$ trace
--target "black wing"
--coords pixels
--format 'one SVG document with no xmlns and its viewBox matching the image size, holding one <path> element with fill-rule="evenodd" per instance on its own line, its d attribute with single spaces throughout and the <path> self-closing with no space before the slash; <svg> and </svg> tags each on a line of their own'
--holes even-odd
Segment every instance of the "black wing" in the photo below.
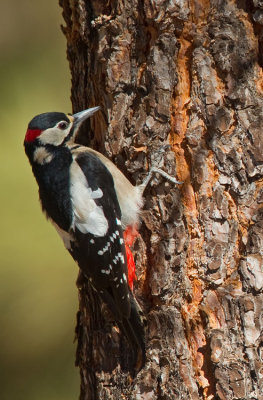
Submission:
<svg viewBox="0 0 263 400">
<path fill-rule="evenodd" d="M 86 218 L 86 223 L 81 224 L 75 226 L 75 240 L 72 244 L 70 252 L 83 272 L 90 278 L 93 285 L 116 316 L 129 318 L 131 304 L 130 306 L 129 290 L 127 282 L 127 269 L 126 254 L 121 223 L 121 212 L 114 186 L 112 175 L 96 155 L 87 151 L 77 155 L 74 162 L 77 163 L 85 177 L 86 181 L 86 187 L 79 196 L 88 191 L 92 199 L 87 199 L 87 202 L 91 201 L 95 218 Z M 71 179 L 81 181 L 80 176 L 76 175 L 71 177 Z M 101 234 L 107 222 L 107 230 L 103 236 Z M 81 201 L 86 199 L 79 199 Z"/>
</svg>

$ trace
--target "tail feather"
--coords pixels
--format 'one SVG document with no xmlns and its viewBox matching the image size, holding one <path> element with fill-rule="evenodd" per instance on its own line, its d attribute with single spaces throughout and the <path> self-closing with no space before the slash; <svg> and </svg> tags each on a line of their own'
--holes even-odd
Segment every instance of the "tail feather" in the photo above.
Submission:
<svg viewBox="0 0 263 400">
<path fill-rule="evenodd" d="M 129 288 L 130 310 L 129 316 L 124 316 L 120 314 L 120 311 L 116 305 L 110 293 L 106 290 L 100 293 L 103 300 L 108 306 L 109 309 L 112 313 L 119 327 L 122 332 L 126 337 L 130 345 L 133 355 L 133 366 L 137 372 L 145 365 L 146 355 L 146 347 L 145 334 L 146 320 L 140 307 L 132 293 Z"/>
<path fill-rule="evenodd" d="M 136 300 L 132 294 L 130 294 L 131 306 L 130 318 L 123 318 L 122 323 L 124 332 L 134 352 L 135 364 L 135 368 L 137 372 L 145 365 L 146 357 L 146 345 L 145 334 L 146 320 L 140 307 Z"/>
</svg>

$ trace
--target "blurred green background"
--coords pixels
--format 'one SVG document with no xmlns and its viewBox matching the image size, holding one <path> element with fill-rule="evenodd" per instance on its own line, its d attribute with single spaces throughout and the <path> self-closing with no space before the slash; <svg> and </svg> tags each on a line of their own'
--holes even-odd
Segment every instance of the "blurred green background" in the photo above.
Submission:
<svg viewBox="0 0 263 400">
<path fill-rule="evenodd" d="M 74 367 L 75 345 L 73 341 L 74 337 L 75 317 L 77 309 L 77 290 L 75 284 L 77 276 L 77 268 L 67 253 L 54 229 L 41 213 L 38 198 L 37 187 L 23 149 L 23 140 L 29 120 L 38 113 L 49 111 L 71 112 L 70 95 L 70 75 L 66 55 L 66 41 L 60 29 L 62 11 L 59 7 L 58 0 L 32 1 L 10 0 L 1 4 L 0 23 L 0 127 L 1 136 L 0 153 L 1 188 L 0 192 L 1 218 L 0 262 L 0 400 L 72 400 L 78 398 L 79 390 L 78 370 Z"/>
</svg>

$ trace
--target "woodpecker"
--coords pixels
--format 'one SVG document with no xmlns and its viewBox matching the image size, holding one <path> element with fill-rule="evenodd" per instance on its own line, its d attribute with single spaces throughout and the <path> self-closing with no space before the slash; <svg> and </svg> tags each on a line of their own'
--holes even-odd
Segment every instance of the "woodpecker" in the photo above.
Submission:
<svg viewBox="0 0 263 400">
<path fill-rule="evenodd" d="M 136 229 L 139 221 L 139 213 L 143 203 L 142 196 L 145 188 L 151 178 L 152 174 L 157 172 L 176 184 L 181 183 L 158 168 L 152 168 L 144 182 L 139 186 L 133 186 L 116 166 L 107 158 L 100 153 L 90 148 L 76 143 L 75 139 L 82 122 L 92 116 L 101 107 L 93 107 L 72 115 L 59 112 L 50 112 L 37 115 L 29 123 L 25 137 L 24 146 L 39 188 L 39 196 L 43 211 L 54 226 L 63 241 L 65 246 L 83 273 L 89 280 L 101 298 L 107 305 L 120 328 L 130 342 L 134 356 L 135 369 L 139 371 L 145 364 L 145 319 L 132 291 L 135 274 L 135 267 L 133 257 L 129 247 L 138 233 Z"/>
<path fill-rule="evenodd" d="M 82 122 L 98 111 L 99 107 L 94 107 L 72 115 L 56 112 L 43 113 L 34 117 L 29 123 L 24 142 L 25 151 L 31 164 L 32 170 L 39 187 L 39 196 L 43 211 L 54 226 L 62 239 L 66 248 L 102 299 L 107 305 L 120 328 L 126 336 L 133 349 L 136 368 L 140 369 L 145 364 L 145 321 L 141 310 L 131 290 L 132 282 L 132 277 L 128 277 L 126 251 L 123 232 L 127 227 L 127 232 L 132 232 L 139 220 L 139 211 L 142 205 L 142 190 L 132 185 L 115 165 L 111 161 L 95 150 L 75 143 L 75 137 Z"/>
</svg>

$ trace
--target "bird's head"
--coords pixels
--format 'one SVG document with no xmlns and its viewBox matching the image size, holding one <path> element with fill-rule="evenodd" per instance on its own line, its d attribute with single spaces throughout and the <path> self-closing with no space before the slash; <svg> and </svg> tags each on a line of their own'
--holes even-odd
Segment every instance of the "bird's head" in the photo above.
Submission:
<svg viewBox="0 0 263 400">
<path fill-rule="evenodd" d="M 56 146 L 62 145 L 70 140 L 74 140 L 75 137 L 82 122 L 92 116 L 101 107 L 93 107 L 77 113 L 73 115 L 70 115 L 59 112 L 51 112 L 40 114 L 36 116 L 30 121 L 25 137 L 24 141 L 25 145 L 33 143 L 37 143 L 40 145 L 46 145 L 48 144 Z"/>
</svg>

